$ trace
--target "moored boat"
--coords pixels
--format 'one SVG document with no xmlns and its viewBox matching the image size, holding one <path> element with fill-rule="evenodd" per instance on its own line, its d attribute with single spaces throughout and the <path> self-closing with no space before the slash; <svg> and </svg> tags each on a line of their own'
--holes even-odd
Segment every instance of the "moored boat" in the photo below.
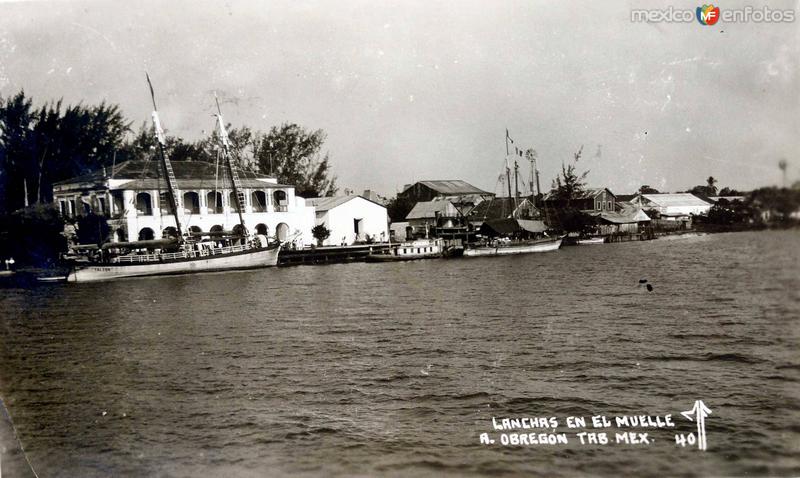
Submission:
<svg viewBox="0 0 800 478">
<path fill-rule="evenodd" d="M 72 267 L 67 277 L 68 282 L 100 281 L 131 277 L 232 270 L 276 266 L 280 249 L 280 243 L 270 243 L 265 235 L 249 235 L 241 212 L 246 208 L 237 172 L 232 165 L 229 139 L 218 103 L 217 121 L 224 159 L 232 185 L 239 220 L 238 231 L 230 236 L 217 238 L 213 241 L 201 241 L 189 234 L 184 234 L 178 210 L 178 193 L 177 182 L 170 162 L 165 152 L 166 143 L 157 112 L 154 93 L 148 77 L 154 109 L 152 115 L 160 160 L 167 186 L 167 204 L 174 218 L 177 237 L 165 240 L 140 241 L 104 244 L 99 248 L 95 245 L 70 254 Z"/>
<path fill-rule="evenodd" d="M 579 239 L 575 242 L 579 245 L 591 245 L 602 244 L 606 242 L 606 238 L 601 236 L 597 236 L 599 237 L 592 237 Z"/>
<path fill-rule="evenodd" d="M 402 243 L 390 248 L 390 252 L 383 254 L 369 254 L 366 259 L 369 262 L 387 262 L 439 258 L 443 256 L 444 250 L 444 245 L 442 239 L 422 239 L 417 241 Z"/>
<path fill-rule="evenodd" d="M 551 238 L 538 240 L 522 241 L 495 241 L 491 244 L 483 245 L 470 245 L 464 249 L 463 256 L 468 257 L 493 256 L 519 254 L 556 251 L 560 248 L 563 238 L 561 237 L 555 239 Z"/>
</svg>

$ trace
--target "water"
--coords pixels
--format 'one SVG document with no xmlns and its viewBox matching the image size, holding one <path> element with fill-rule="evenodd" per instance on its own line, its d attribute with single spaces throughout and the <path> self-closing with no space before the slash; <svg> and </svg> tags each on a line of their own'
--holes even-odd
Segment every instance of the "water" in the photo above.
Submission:
<svg viewBox="0 0 800 478">
<path fill-rule="evenodd" d="M 0 390 L 38 476 L 297 476 L 362 475 L 412 476 L 532 474 L 546 476 L 609 475 L 797 475 L 800 471 L 800 230 L 712 235 L 671 240 L 565 248 L 556 253 L 511 257 L 298 267 L 220 274 L 138 279 L 99 284 L 55 285 L 31 289 L 1 289 Z M 480 445 L 479 434 L 493 432 L 491 417 L 544 417 L 589 416 L 597 414 L 673 414 L 676 430 L 650 430 L 651 445 L 579 445 L 573 435 L 568 445 L 515 447 Z M 708 452 L 675 446 L 674 433 L 695 431 L 694 424 L 679 416 L 700 398 L 713 410 L 706 420 Z M 655 287 L 651 294 L 637 284 L 642 277 Z"/>
</svg>

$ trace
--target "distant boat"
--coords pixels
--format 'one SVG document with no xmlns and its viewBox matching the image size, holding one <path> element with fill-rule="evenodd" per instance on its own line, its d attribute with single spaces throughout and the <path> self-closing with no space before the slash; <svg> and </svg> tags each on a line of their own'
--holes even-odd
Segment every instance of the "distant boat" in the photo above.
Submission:
<svg viewBox="0 0 800 478">
<path fill-rule="evenodd" d="M 591 237 L 582 239 L 578 239 L 577 242 L 578 245 L 589 245 L 602 244 L 606 242 L 606 238 L 601 236 L 597 237 Z"/>
<path fill-rule="evenodd" d="M 439 258 L 443 256 L 444 252 L 444 242 L 440 239 L 423 239 L 415 241 L 402 243 L 390 248 L 390 252 L 383 254 L 370 254 L 365 258 L 369 262 L 387 262 Z"/>
<path fill-rule="evenodd" d="M 563 237 L 552 238 L 524 241 L 496 241 L 492 244 L 479 246 L 472 245 L 464 249 L 463 256 L 468 257 L 494 256 L 557 251 L 561 245 Z"/>
<path fill-rule="evenodd" d="M 66 281 L 76 282 L 102 281 L 130 277 L 232 270 L 276 266 L 280 249 L 280 243 L 270 244 L 264 235 L 249 235 L 243 221 L 244 198 L 236 171 L 232 166 L 229 140 L 217 101 L 219 134 L 227 168 L 231 180 L 239 218 L 240 232 L 229 237 L 221 237 L 217 242 L 198 242 L 190 235 L 184 237 L 178 212 L 178 185 L 170 162 L 165 152 L 165 137 L 159 121 L 153 90 L 148 77 L 154 109 L 152 114 L 161 164 L 168 188 L 167 198 L 176 223 L 177 239 L 140 241 L 117 243 L 108 243 L 99 248 L 95 245 L 73 256 L 73 266 Z"/>
</svg>

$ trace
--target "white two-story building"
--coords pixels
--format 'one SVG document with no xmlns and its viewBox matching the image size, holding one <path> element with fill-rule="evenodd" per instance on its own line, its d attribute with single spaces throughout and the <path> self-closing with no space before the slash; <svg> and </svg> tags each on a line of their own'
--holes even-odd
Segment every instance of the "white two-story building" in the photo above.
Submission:
<svg viewBox="0 0 800 478">
<path fill-rule="evenodd" d="M 158 161 L 129 161 L 86 175 L 55 183 L 53 189 L 54 200 L 63 215 L 68 218 L 93 212 L 107 217 L 112 230 L 111 240 L 116 242 L 155 239 L 174 234 L 175 220 L 167 201 L 167 184 Z M 178 211 L 183 231 L 199 235 L 205 232 L 231 231 L 238 227 L 239 221 L 235 197 L 224 167 L 204 162 L 186 161 L 173 161 L 172 166 L 177 181 Z M 286 241 L 293 241 L 299 246 L 314 243 L 311 231 L 315 224 L 314 206 L 307 206 L 304 199 L 296 196 L 294 186 L 278 184 L 275 178 L 239 169 L 238 173 L 245 199 L 243 218 L 247 230 Z"/>
</svg>

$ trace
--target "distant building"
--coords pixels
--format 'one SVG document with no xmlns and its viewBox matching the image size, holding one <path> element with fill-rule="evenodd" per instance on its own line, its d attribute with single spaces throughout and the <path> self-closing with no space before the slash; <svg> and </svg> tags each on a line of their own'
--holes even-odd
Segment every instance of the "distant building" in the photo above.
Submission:
<svg viewBox="0 0 800 478">
<path fill-rule="evenodd" d="M 411 185 L 407 185 L 402 192 L 397 194 L 398 199 L 402 199 L 412 203 L 424 202 L 431 201 L 435 198 L 447 197 L 448 198 L 461 198 L 468 197 L 475 205 L 484 197 L 494 196 L 494 194 L 484 191 L 462 180 L 427 180 L 418 182 Z"/>
<path fill-rule="evenodd" d="M 331 231 L 329 238 L 324 241 L 322 245 L 346 245 L 371 240 L 375 242 L 383 242 L 388 241 L 389 235 L 388 223 L 389 221 L 386 207 L 361 196 L 340 196 L 338 197 L 325 197 L 308 199 L 308 201 L 316 210 L 316 225 L 322 224 Z"/>
<path fill-rule="evenodd" d="M 675 221 L 685 221 L 690 219 L 691 215 L 697 215 L 706 214 L 714 204 L 691 193 L 660 193 L 658 194 L 638 194 L 631 202 L 635 205 L 646 210 L 653 210 L 659 213 L 661 219 Z"/>
<path fill-rule="evenodd" d="M 573 199 L 569 202 L 569 206 L 580 210 L 586 212 L 614 211 L 617 209 L 616 202 L 616 196 L 607 188 L 589 188 L 582 191 L 582 194 L 578 197 Z M 545 209 L 559 209 L 567 207 L 567 202 L 557 198 L 555 191 L 551 191 L 543 197 L 543 204 Z"/>
<path fill-rule="evenodd" d="M 116 242 L 155 239 L 174 234 L 176 223 L 166 198 L 167 186 L 158 161 L 128 161 L 107 169 L 56 183 L 53 187 L 54 201 L 64 217 L 71 218 L 92 212 L 107 217 L 112 231 L 112 241 Z M 306 206 L 305 199 L 295 196 L 295 186 L 278 184 L 274 178 L 241 169 L 238 173 L 245 199 L 243 215 L 245 225 L 250 231 L 274 237 L 282 241 L 294 239 L 299 245 L 312 243 L 311 229 L 314 225 L 314 208 Z M 221 169 L 217 171 L 214 164 L 190 161 L 173 161 L 172 166 L 176 177 L 178 190 L 178 212 L 183 228 L 194 234 L 233 230 L 239 223 L 235 196 Z"/>
<path fill-rule="evenodd" d="M 408 224 L 407 229 L 407 237 L 413 236 L 422 237 L 430 235 L 436 227 L 451 228 L 456 226 L 459 222 L 461 214 L 456 206 L 452 204 L 448 199 L 437 200 L 418 202 L 408 214 L 405 219 Z"/>
</svg>

